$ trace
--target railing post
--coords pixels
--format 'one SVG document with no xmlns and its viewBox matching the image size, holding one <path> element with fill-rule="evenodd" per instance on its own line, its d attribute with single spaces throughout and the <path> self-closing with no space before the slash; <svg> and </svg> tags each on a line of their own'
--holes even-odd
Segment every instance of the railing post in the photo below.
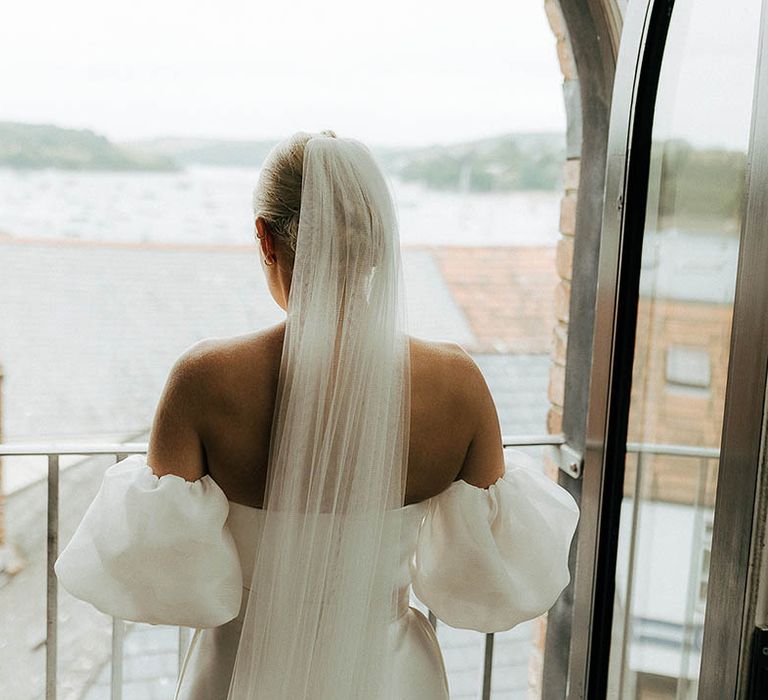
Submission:
<svg viewBox="0 0 768 700">
<path fill-rule="evenodd" d="M 680 665 L 678 671 L 678 677 L 682 679 L 690 678 L 691 656 L 695 656 L 696 638 L 696 627 L 694 623 L 694 618 L 699 589 L 704 538 L 704 511 L 706 507 L 707 481 L 709 460 L 701 457 L 697 474 L 697 488 L 693 505 L 694 517 L 691 539 L 691 555 L 689 567 L 683 623 L 683 631 L 681 644 Z M 676 700 L 681 700 L 686 689 L 684 683 L 679 682 L 676 694 Z M 697 665 L 694 673 L 698 671 Z"/>
<path fill-rule="evenodd" d="M 437 620 L 436 616 L 433 611 L 430 608 L 428 611 L 428 619 L 434 630 L 438 629 L 437 628 Z"/>
<path fill-rule="evenodd" d="M 122 700 L 123 694 L 124 670 L 124 647 L 125 623 L 122 619 L 116 618 L 112 618 L 112 647 L 110 697 L 111 700 Z M 128 453 L 115 453 L 116 462 L 119 462 L 127 457 Z"/>
<path fill-rule="evenodd" d="M 3 483 L 3 458 L 0 454 L 0 553 L 1 555 L 5 542 L 5 497 Z M 2 365 L 0 365 L 0 444 L 3 440 L 3 386 L 4 374 Z M 2 572 L 2 558 L 0 555 L 0 573 Z"/>
<path fill-rule="evenodd" d="M 125 627 L 124 621 L 117 618 L 113 618 L 112 623 L 112 650 L 111 673 L 111 685 L 110 700 L 122 700 L 123 680 L 123 647 Z"/>
<path fill-rule="evenodd" d="M 629 539 L 629 550 L 627 560 L 627 579 L 624 598 L 623 621 L 621 640 L 621 655 L 620 659 L 618 688 L 620 693 L 624 694 L 626 680 L 625 676 L 627 652 L 630 640 L 632 638 L 634 621 L 632 615 L 634 588 L 634 575 L 638 554 L 637 540 L 639 523 L 641 499 L 645 481 L 644 476 L 643 452 L 639 450 L 636 454 L 636 468 L 632 509 Z"/>
<path fill-rule="evenodd" d="M 47 558 L 46 581 L 47 590 L 46 649 L 46 700 L 55 700 L 57 691 L 57 647 L 58 613 L 57 581 L 54 570 L 54 566 L 58 553 L 58 518 L 59 496 L 59 454 L 48 454 L 47 522 Z"/>
<path fill-rule="evenodd" d="M 178 669 L 177 678 L 181 676 L 185 658 L 189 648 L 191 633 L 190 628 L 184 627 L 178 627 L 178 633 L 179 637 L 178 642 Z"/>
<path fill-rule="evenodd" d="M 487 633 L 485 636 L 484 659 L 483 684 L 482 687 L 482 700 L 490 700 L 491 696 L 491 688 L 493 661 L 494 633 Z"/>
</svg>

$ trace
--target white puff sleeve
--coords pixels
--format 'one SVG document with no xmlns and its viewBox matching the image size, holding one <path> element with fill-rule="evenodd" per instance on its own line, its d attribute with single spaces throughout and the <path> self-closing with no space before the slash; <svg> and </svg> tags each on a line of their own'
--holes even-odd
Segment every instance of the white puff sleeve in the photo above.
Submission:
<svg viewBox="0 0 768 700">
<path fill-rule="evenodd" d="M 241 567 L 234 541 L 226 524 L 229 508 L 227 497 L 209 475 L 191 483 L 176 475 L 156 476 L 143 456 L 133 455 L 107 469 L 100 488 L 72 538 L 55 563 L 55 571 L 62 586 L 74 596 L 90 603 L 103 612 L 127 620 L 201 628 L 218 626 L 236 617 L 240 609 L 242 590 Z"/>
<path fill-rule="evenodd" d="M 415 553 L 410 563 L 414 594 L 441 620 L 453 627 L 489 632 L 502 631 L 547 612 L 570 581 L 568 554 L 579 516 L 579 509 L 573 497 L 563 488 L 544 475 L 529 456 L 517 450 L 505 451 L 505 474 L 486 490 L 459 480 L 431 499 L 419 532 Z"/>
</svg>

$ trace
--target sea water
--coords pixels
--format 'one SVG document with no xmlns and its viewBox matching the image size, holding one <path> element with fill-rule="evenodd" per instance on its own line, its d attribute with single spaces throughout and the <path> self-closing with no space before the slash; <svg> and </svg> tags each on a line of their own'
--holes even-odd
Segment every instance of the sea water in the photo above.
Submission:
<svg viewBox="0 0 768 700">
<path fill-rule="evenodd" d="M 0 233 L 23 238 L 34 237 L 148 243 L 247 245 L 253 241 L 252 192 L 259 174 L 258 169 L 205 167 L 194 166 L 178 172 L 89 172 L 48 170 L 26 171 L 0 169 Z M 511 246 L 554 245 L 558 237 L 557 223 L 560 192 L 553 191 L 475 192 L 436 191 L 419 184 L 390 179 L 399 216 L 401 241 L 404 246 L 423 245 Z"/>
</svg>

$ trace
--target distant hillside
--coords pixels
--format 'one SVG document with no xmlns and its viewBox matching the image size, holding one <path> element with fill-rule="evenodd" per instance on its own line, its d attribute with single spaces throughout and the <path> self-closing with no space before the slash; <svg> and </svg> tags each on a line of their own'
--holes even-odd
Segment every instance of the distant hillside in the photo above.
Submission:
<svg viewBox="0 0 768 700">
<path fill-rule="evenodd" d="M 117 145 L 94 131 L 59 128 L 55 126 L 0 122 L 0 165 L 19 169 L 52 168 L 87 170 L 151 170 L 172 171 L 189 165 L 260 167 L 277 139 L 231 140 L 188 138 L 166 138 Z M 401 148 L 371 146 L 374 153 L 390 176 L 404 181 L 420 183 L 431 189 L 480 192 L 524 190 L 558 190 L 562 188 L 562 166 L 565 156 L 564 134 L 554 132 L 507 134 L 468 142 Z M 659 226 L 710 228 L 738 232 L 742 214 L 746 156 L 743 152 L 714 148 L 697 148 L 683 140 L 673 139 L 663 146 L 656 144 L 653 150 L 653 172 L 661 172 L 664 185 L 659 194 Z"/>
<path fill-rule="evenodd" d="M 658 173 L 660 178 L 659 197 L 659 216 L 658 227 L 663 228 L 679 228 L 739 235 L 744 214 L 747 162 L 746 152 L 719 148 L 696 148 L 682 139 L 670 139 L 663 143 L 655 141 L 652 150 L 651 172 Z"/>
<path fill-rule="evenodd" d="M 105 137 L 89 130 L 64 129 L 56 126 L 5 122 L 0 122 L 0 165 L 20 169 L 51 168 L 86 170 L 171 170 L 178 168 L 173 160 L 161 155 L 138 151 L 115 145 Z"/>
<path fill-rule="evenodd" d="M 378 154 L 382 162 L 391 173 L 406 181 L 422 182 L 433 189 L 483 191 L 526 190 L 554 190 L 562 188 L 562 164 L 565 158 L 565 136 L 555 132 L 510 134 L 474 141 L 448 145 L 437 145 L 420 148 L 380 150 Z"/>
<path fill-rule="evenodd" d="M 482 191 L 528 189 L 559 190 L 562 164 L 565 157 L 565 138 L 560 133 L 539 133 L 535 134 L 512 134 L 463 143 L 412 148 L 371 147 L 382 164 L 392 176 L 411 182 L 420 182 L 433 189 Z M 169 138 L 138 142 L 130 144 L 135 149 L 172 158 L 181 165 L 235 166 L 259 167 L 277 140 L 239 141 L 200 139 Z"/>
<path fill-rule="evenodd" d="M 125 145 L 137 151 L 169 157 L 181 165 L 235 166 L 246 167 L 260 167 L 267 154 L 278 141 L 274 140 L 230 140 L 179 138 L 163 138 L 130 143 Z"/>
</svg>

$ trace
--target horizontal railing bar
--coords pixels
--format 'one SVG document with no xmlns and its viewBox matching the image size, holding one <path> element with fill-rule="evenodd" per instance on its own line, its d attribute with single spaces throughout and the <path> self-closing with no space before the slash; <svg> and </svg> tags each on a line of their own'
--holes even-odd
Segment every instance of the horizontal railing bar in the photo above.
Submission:
<svg viewBox="0 0 768 700">
<path fill-rule="evenodd" d="M 95 444 L 61 444 L 53 443 L 47 444 L 19 443 L 17 444 L 0 444 L 0 456 L 44 456 L 55 454 L 62 456 L 67 455 L 87 456 L 114 455 L 118 454 L 125 455 L 147 453 L 147 443 L 117 443 Z"/>
<path fill-rule="evenodd" d="M 692 457 L 712 459 L 718 459 L 720 455 L 719 449 L 684 445 L 640 443 L 629 442 L 626 448 L 627 453 L 638 453 L 671 456 Z"/>
<path fill-rule="evenodd" d="M 75 444 L 57 443 L 44 444 L 32 443 L 4 444 L 0 443 L 0 456 L 42 456 L 50 454 L 92 456 L 122 454 L 144 454 L 147 450 L 147 443 L 140 443 Z M 558 445 L 562 444 L 564 440 L 562 435 L 515 435 L 502 437 L 503 447 Z"/>
<path fill-rule="evenodd" d="M 132 442 L 130 443 L 77 444 L 55 443 L 0 443 L 0 456 L 20 456 L 77 455 L 84 456 L 145 454 L 147 450 L 147 443 Z M 629 442 L 627 446 L 627 453 L 637 453 L 718 459 L 720 449 L 683 445 Z M 508 435 L 502 437 L 502 447 L 519 447 L 558 446 L 564 444 L 565 440 L 563 434 L 553 435 Z"/>
<path fill-rule="evenodd" d="M 505 447 L 546 446 L 550 445 L 557 446 L 564 444 L 566 438 L 561 434 L 547 434 L 545 435 L 516 435 L 502 436 L 502 446 Z"/>
</svg>

